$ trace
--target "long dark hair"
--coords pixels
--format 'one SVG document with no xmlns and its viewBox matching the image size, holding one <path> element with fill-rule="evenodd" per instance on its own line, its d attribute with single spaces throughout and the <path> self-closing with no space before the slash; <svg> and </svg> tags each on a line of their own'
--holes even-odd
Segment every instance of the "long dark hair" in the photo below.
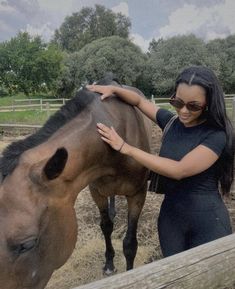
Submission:
<svg viewBox="0 0 235 289">
<path fill-rule="evenodd" d="M 207 110 L 203 113 L 206 118 L 208 124 L 217 128 L 225 131 L 227 140 L 225 147 L 218 161 L 218 180 L 220 184 L 222 194 L 229 194 L 233 180 L 234 174 L 234 163 L 235 141 L 233 127 L 227 115 L 226 111 L 223 91 L 216 76 L 213 71 L 206 67 L 200 66 L 194 66 L 187 68 L 177 77 L 175 85 L 175 92 L 180 83 L 185 83 L 189 85 L 198 85 L 204 88 L 206 92 Z"/>
</svg>

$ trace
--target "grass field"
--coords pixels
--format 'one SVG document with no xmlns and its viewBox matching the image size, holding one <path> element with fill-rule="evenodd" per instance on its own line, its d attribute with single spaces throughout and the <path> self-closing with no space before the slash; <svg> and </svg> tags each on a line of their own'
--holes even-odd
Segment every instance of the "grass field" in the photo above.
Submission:
<svg viewBox="0 0 235 289">
<path fill-rule="evenodd" d="M 19 93 L 19 94 L 11 96 L 1 97 L 0 98 L 0 106 L 6 106 L 11 105 L 14 100 L 23 99 L 39 99 L 43 98 L 41 99 L 53 98 L 53 96 L 45 94 L 31 95 L 28 96 L 28 97 L 23 94 Z"/>
<path fill-rule="evenodd" d="M 5 123 L 12 124 L 16 123 L 17 124 L 36 124 L 41 125 L 45 123 L 49 116 L 55 113 L 55 111 L 51 111 L 50 110 L 49 115 L 47 111 L 33 110 L 29 110 L 31 111 L 18 111 L 4 112 L 0 112 L 0 123 L 4 124 Z"/>
<path fill-rule="evenodd" d="M 18 111 L 0 112 L 0 123 L 7 123 L 28 124 L 36 124 L 41 125 L 46 122 L 49 116 L 55 113 L 55 111 L 42 111 L 39 109 L 31 109 L 33 110 L 22 111 Z M 11 106 L 13 102 L 13 101 L 18 100 L 27 99 L 26 95 L 22 94 L 17 94 L 19 95 L 5 97 L 1 97 L 0 100 L 0 106 Z M 41 94 L 43 95 L 29 95 L 28 99 L 44 99 L 52 98 L 51 96 Z"/>
</svg>

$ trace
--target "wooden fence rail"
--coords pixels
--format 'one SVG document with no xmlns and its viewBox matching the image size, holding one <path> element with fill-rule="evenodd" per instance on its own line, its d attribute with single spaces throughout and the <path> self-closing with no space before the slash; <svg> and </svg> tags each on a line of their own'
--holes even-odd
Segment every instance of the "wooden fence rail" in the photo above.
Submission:
<svg viewBox="0 0 235 289">
<path fill-rule="evenodd" d="M 74 288 L 75 289 L 137 289 L 135 288 L 148 289 L 223 289 L 234 288 L 235 282 L 235 234 L 233 234 L 181 253 L 137 268 L 132 270 L 85 285 Z"/>
<path fill-rule="evenodd" d="M 157 103 L 162 103 L 160 102 L 164 103 L 167 103 L 169 99 L 170 98 L 155 97 L 152 95 L 150 99 L 151 99 L 152 102 Z M 231 100 L 235 97 L 235 93 L 233 94 L 227 94 L 223 95 L 225 96 L 225 101 L 227 101 Z"/>
<path fill-rule="evenodd" d="M 0 106 L 0 112 L 13 111 L 22 111 L 33 110 L 37 109 L 42 111 L 45 110 L 56 110 L 60 108 L 61 106 L 65 104 L 68 99 L 63 98 L 53 99 L 44 99 L 40 98 L 42 99 L 13 99 L 11 105 L 4 106 Z M 225 94 L 226 109 L 231 110 L 233 106 L 233 99 L 235 96 L 235 94 Z M 152 95 L 151 101 L 159 105 L 160 106 L 168 104 L 168 98 L 154 98 Z"/>
<path fill-rule="evenodd" d="M 65 104 L 68 99 L 62 98 L 60 99 L 13 99 L 11 105 L 4 106 L 0 106 L 0 112 L 13 111 L 20 111 L 35 110 L 35 109 L 43 111 L 44 110 L 58 110 L 61 106 Z"/>
</svg>

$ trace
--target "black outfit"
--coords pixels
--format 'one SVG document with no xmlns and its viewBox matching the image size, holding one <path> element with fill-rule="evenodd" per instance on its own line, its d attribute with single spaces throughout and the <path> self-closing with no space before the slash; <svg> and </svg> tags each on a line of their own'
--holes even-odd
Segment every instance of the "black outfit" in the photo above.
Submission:
<svg viewBox="0 0 235 289">
<path fill-rule="evenodd" d="M 209 168 L 201 173 L 178 181 L 167 177 L 159 176 L 158 191 L 166 195 L 162 204 L 158 221 L 158 228 L 161 248 L 164 256 L 169 256 L 232 233 L 229 215 L 218 189 L 217 161 Z M 192 127 L 186 127 L 177 118 L 173 122 L 164 138 L 159 156 L 175 160 L 180 160 L 188 153 L 201 144 L 209 148 L 219 156 L 225 147 L 226 141 L 226 136 L 224 131 L 208 126 L 206 122 Z M 160 109 L 157 114 L 156 120 L 161 129 L 163 129 L 174 114 L 164 109 Z"/>
</svg>

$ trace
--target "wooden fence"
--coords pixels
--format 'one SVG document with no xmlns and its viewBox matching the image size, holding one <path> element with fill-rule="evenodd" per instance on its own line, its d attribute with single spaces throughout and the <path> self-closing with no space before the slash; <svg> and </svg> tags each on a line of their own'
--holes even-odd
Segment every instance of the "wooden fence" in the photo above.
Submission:
<svg viewBox="0 0 235 289">
<path fill-rule="evenodd" d="M 133 289 L 137 288 L 146 289 L 217 289 L 230 289 L 235 288 L 235 234 L 230 235 L 181 253 L 137 268 L 132 270 L 85 285 L 74 288 L 75 289 Z"/>
<path fill-rule="evenodd" d="M 151 101 L 156 104 L 160 106 L 168 105 L 169 101 L 169 99 L 167 98 L 157 98 L 152 95 L 151 97 Z M 225 94 L 225 100 L 226 108 L 229 110 L 233 109 L 232 108 L 233 99 L 235 98 L 235 94 Z"/>
<path fill-rule="evenodd" d="M 42 99 L 14 99 L 12 100 L 12 104 L 7 106 L 0 106 L 0 112 L 13 111 L 18 111 L 37 110 L 45 111 L 52 110 L 58 110 L 61 106 L 65 104 L 65 102 L 69 99 L 61 98 L 48 99 L 44 99 L 40 98 Z"/>
<path fill-rule="evenodd" d="M 0 106 L 0 112 L 13 111 L 18 111 L 37 110 L 45 111 L 52 110 L 58 110 L 61 106 L 65 104 L 68 99 L 63 98 L 45 99 L 41 99 L 12 99 L 12 104 L 7 106 Z M 226 94 L 225 96 L 226 108 L 230 111 L 233 107 L 233 99 L 235 96 L 235 94 Z M 168 105 L 168 98 L 155 98 L 152 96 L 150 100 L 160 106 Z"/>
</svg>

